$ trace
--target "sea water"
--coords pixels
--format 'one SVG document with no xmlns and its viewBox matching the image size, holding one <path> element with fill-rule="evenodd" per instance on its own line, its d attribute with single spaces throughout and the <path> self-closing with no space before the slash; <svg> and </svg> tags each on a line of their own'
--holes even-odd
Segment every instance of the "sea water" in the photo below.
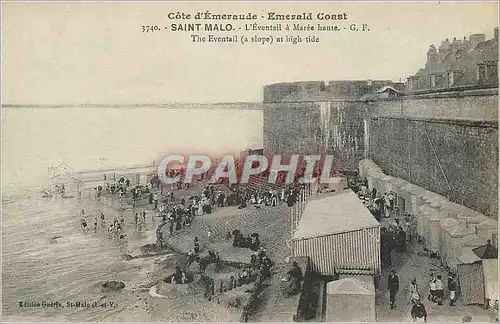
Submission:
<svg viewBox="0 0 500 324">
<path fill-rule="evenodd" d="M 138 255 L 142 245 L 154 242 L 154 224 L 148 214 L 145 228 L 141 231 L 133 230 L 133 210 L 120 212 L 116 200 L 102 198 L 98 200 L 84 192 L 81 197 L 67 198 L 58 197 L 42 198 L 40 191 L 36 188 L 50 164 L 60 161 L 62 156 L 73 169 L 94 169 L 98 166 L 122 165 L 142 163 L 159 153 L 183 147 L 194 147 L 199 151 L 206 147 L 217 150 L 243 149 L 247 146 L 260 147 L 262 140 L 262 111 L 216 110 L 172 110 L 102 109 L 98 110 L 29 108 L 25 109 L 10 109 L 3 114 L 4 145 L 3 149 L 2 222 L 2 300 L 3 316 L 21 320 L 43 317 L 51 320 L 106 320 L 106 314 L 127 309 L 133 301 L 121 300 L 119 309 L 41 308 L 21 308 L 19 302 L 86 302 L 104 298 L 99 284 L 107 280 L 127 281 L 141 269 L 141 265 L 153 261 L 147 258 L 128 262 L 122 259 L 123 254 Z M 105 215 L 108 223 L 123 215 L 126 220 L 125 231 L 128 236 L 126 244 L 110 237 L 104 227 L 99 227 L 97 234 L 93 232 L 93 221 L 102 211 Z M 89 230 L 87 234 L 82 232 L 80 210 L 84 208 Z M 3 189 L 20 189 L 16 194 L 7 192 Z M 31 190 L 21 189 L 28 183 Z"/>
</svg>

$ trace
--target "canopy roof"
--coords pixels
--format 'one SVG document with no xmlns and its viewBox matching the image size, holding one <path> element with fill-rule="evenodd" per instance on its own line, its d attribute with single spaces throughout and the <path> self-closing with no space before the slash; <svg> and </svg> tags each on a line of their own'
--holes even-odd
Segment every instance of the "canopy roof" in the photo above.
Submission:
<svg viewBox="0 0 500 324">
<path fill-rule="evenodd" d="M 482 222 L 477 225 L 477 228 L 482 229 L 494 229 L 498 228 L 498 224 L 496 220 L 492 219 L 488 219 Z"/>
<path fill-rule="evenodd" d="M 472 264 L 478 262 L 482 261 L 481 260 L 475 253 L 473 253 L 472 249 L 468 248 L 462 248 L 462 252 L 460 256 L 458 258 L 459 263 L 462 264 Z"/>
<path fill-rule="evenodd" d="M 488 240 L 487 244 L 473 249 L 472 251 L 480 258 L 483 259 L 494 259 L 498 258 L 498 250 L 490 243 L 492 242 Z"/>
<path fill-rule="evenodd" d="M 452 236 L 464 236 L 468 234 L 467 229 L 460 224 L 456 219 L 452 218 L 446 218 L 448 219 L 441 220 L 440 223 L 442 229 L 449 233 Z"/>
<path fill-rule="evenodd" d="M 297 240 L 348 232 L 367 228 L 380 227 L 380 223 L 373 216 L 363 203 L 352 190 L 346 190 L 339 193 L 311 200 L 306 206 L 293 239 Z"/>
<path fill-rule="evenodd" d="M 371 284 L 364 280 L 360 280 L 353 278 L 346 278 L 330 282 L 327 285 L 327 295 L 338 295 L 340 294 L 345 295 L 375 295 L 374 287 L 373 283 Z"/>
</svg>

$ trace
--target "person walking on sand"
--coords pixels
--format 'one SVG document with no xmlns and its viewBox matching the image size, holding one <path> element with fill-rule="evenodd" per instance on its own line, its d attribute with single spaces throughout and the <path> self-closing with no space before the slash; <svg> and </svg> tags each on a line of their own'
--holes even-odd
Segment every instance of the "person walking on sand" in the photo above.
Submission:
<svg viewBox="0 0 500 324">
<path fill-rule="evenodd" d="M 457 284 L 455 280 L 455 278 L 453 274 L 450 274 L 449 277 L 448 289 L 450 292 L 450 306 L 455 306 L 456 298 L 456 294 Z"/>
<path fill-rule="evenodd" d="M 413 303 L 418 300 L 420 300 L 420 295 L 417 284 L 416 278 L 413 278 L 412 280 L 409 288 L 410 302 Z"/>
<path fill-rule="evenodd" d="M 421 302 L 420 299 L 414 302 L 411 309 L 411 315 L 413 322 L 416 322 L 417 319 L 422 318 L 424 319 L 424 322 L 427 322 L 427 313 L 425 307 Z"/>
<path fill-rule="evenodd" d="M 195 237 L 194 242 L 194 252 L 197 256 L 200 252 L 200 243 L 199 245 L 198 237 Z"/>
<path fill-rule="evenodd" d="M 96 216 L 94 219 L 94 233 L 98 232 L 97 231 L 98 224 L 98 220 Z"/>
<path fill-rule="evenodd" d="M 399 290 L 399 279 L 397 275 L 394 270 L 391 270 L 391 271 L 388 278 L 388 287 L 390 294 L 390 308 L 393 309 L 395 308 L 395 299 L 396 295 Z"/>
<path fill-rule="evenodd" d="M 433 302 L 435 302 L 437 301 L 436 290 L 436 279 L 433 274 L 431 274 L 431 278 L 429 282 L 429 294 L 428 299 Z"/>
<path fill-rule="evenodd" d="M 438 275 L 436 281 L 435 280 L 436 288 L 436 296 L 438 305 L 443 305 L 444 291 L 444 284 L 442 280 L 442 276 L 440 275 Z"/>
<path fill-rule="evenodd" d="M 105 217 L 104 213 L 101 212 L 100 218 L 101 220 L 101 226 L 104 226 L 106 224 L 105 221 Z"/>
<path fill-rule="evenodd" d="M 85 221 L 85 217 L 84 219 L 83 217 L 81 221 L 82 227 L 84 234 L 87 234 L 88 229 L 86 219 Z"/>
<path fill-rule="evenodd" d="M 212 234 L 212 230 L 210 226 L 208 226 L 207 229 L 207 233 L 208 241 L 210 241 Z"/>
<path fill-rule="evenodd" d="M 108 229 L 108 233 L 110 237 L 111 236 L 114 234 L 114 225 L 112 224 L 111 223 Z"/>
<path fill-rule="evenodd" d="M 169 224 L 169 229 L 170 235 L 173 235 L 174 227 L 174 222 L 172 218 L 170 217 L 168 218 Z"/>
</svg>

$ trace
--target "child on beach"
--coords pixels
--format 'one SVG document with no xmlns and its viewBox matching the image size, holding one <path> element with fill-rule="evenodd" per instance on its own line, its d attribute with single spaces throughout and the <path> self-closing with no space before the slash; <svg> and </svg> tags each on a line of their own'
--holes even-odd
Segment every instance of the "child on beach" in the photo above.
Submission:
<svg viewBox="0 0 500 324">
<path fill-rule="evenodd" d="M 109 236 L 112 236 L 114 232 L 114 228 L 113 224 L 111 224 L 108 229 L 108 232 Z"/>
<path fill-rule="evenodd" d="M 88 229 L 87 227 L 87 223 L 85 219 L 83 217 L 82 220 L 82 225 L 83 231 L 86 235 Z"/>
</svg>

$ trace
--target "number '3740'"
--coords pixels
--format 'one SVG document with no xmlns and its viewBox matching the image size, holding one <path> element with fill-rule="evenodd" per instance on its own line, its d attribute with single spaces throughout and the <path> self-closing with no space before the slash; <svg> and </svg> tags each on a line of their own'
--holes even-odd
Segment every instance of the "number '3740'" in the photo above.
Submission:
<svg viewBox="0 0 500 324">
<path fill-rule="evenodd" d="M 142 31 L 143 33 L 150 32 L 159 31 L 160 29 L 160 27 L 156 25 L 143 25 L 142 27 Z"/>
</svg>

